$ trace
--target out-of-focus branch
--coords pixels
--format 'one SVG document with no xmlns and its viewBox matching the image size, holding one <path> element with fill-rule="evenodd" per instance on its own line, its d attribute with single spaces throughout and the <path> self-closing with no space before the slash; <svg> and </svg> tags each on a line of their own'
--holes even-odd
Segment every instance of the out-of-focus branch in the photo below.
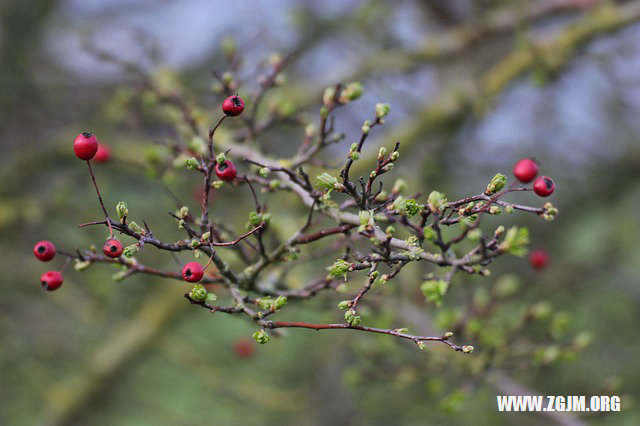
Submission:
<svg viewBox="0 0 640 426">
<path fill-rule="evenodd" d="M 424 140 L 425 135 L 456 125 L 470 112 L 480 113 L 486 111 L 495 98 L 520 76 L 536 66 L 540 65 L 550 72 L 559 72 L 577 54 L 581 46 L 598 36 L 612 32 L 640 20 L 640 0 L 617 6 L 608 4 L 596 7 L 582 19 L 570 25 L 549 40 L 538 40 L 525 47 L 518 47 L 486 71 L 479 79 L 478 87 L 461 92 L 457 90 L 444 92 L 432 103 L 417 114 L 415 119 L 390 129 L 388 134 L 381 136 L 381 140 L 388 140 L 390 134 L 395 139 L 402 140 L 405 149 L 419 140 Z M 376 153 L 372 152 L 363 156 L 356 166 L 357 171 L 367 170 L 375 163 Z"/>
<path fill-rule="evenodd" d="M 540 392 L 527 388 L 516 381 L 502 370 L 493 370 L 489 375 L 490 381 L 497 390 L 505 395 L 540 395 Z M 401 307 L 401 309 L 395 310 L 401 314 L 402 320 L 424 329 L 430 334 L 434 334 L 432 318 L 416 307 L 405 302 Z M 544 411 L 538 413 L 559 425 L 566 426 L 583 426 L 585 423 L 568 412 L 556 412 Z"/>
<path fill-rule="evenodd" d="M 47 397 L 48 415 L 47 420 L 51 425 L 66 424 L 84 408 L 90 400 L 102 390 L 108 383 L 110 378 L 126 367 L 127 363 L 154 341 L 163 333 L 166 327 L 179 311 L 185 307 L 178 288 L 174 287 L 164 287 L 151 293 L 134 317 L 113 329 L 110 334 L 104 337 L 99 345 L 87 360 L 85 365 L 78 365 L 74 375 L 50 387 Z"/>
<path fill-rule="evenodd" d="M 428 38 L 421 49 L 411 55 L 416 60 L 429 60 L 451 58 L 470 49 L 491 36 L 498 35 L 510 32 L 527 23 L 542 19 L 563 12 L 577 11 L 587 9 L 597 4 L 600 0 L 549 0 L 545 1 L 530 1 L 526 5 L 510 6 L 490 11 L 486 16 L 468 22 L 462 23 L 438 35 Z"/>
</svg>

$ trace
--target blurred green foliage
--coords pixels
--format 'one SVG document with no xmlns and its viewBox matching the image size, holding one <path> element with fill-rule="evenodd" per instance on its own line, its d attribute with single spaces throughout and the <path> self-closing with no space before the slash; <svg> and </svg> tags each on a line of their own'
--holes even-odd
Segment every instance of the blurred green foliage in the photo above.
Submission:
<svg viewBox="0 0 640 426">
<path fill-rule="evenodd" d="M 76 81 L 51 65 L 52 59 L 34 60 L 48 22 L 53 22 L 62 2 L 23 2 L 38 5 L 26 13 L 16 1 L 2 5 L 0 28 L 20 45 L 2 44 L 2 106 L 0 110 L 2 154 L 0 161 L 0 280 L 4 291 L 0 303 L 0 424 L 265 424 L 537 424 L 546 420 L 535 414 L 498 414 L 495 404 L 503 373 L 539 394 L 560 395 L 622 394 L 623 412 L 580 417 L 590 424 L 638 424 L 640 420 L 639 316 L 640 248 L 637 238 L 640 179 L 639 135 L 631 131 L 624 153 L 575 177 L 566 172 L 565 158 L 545 154 L 545 173 L 560 177 L 554 200 L 561 213 L 553 224 L 520 215 L 499 220 L 529 226 L 532 245 L 550 251 L 552 262 L 544 272 L 530 271 L 525 259 L 509 258 L 492 265 L 490 278 L 465 277 L 454 280 L 439 308 L 424 302 L 419 271 L 407 268 L 392 285 L 377 287 L 363 311 L 370 326 L 391 326 L 401 311 L 411 330 L 451 331 L 477 350 L 471 355 L 456 354 L 445 347 L 428 345 L 423 352 L 410 343 L 348 332 L 290 330 L 260 346 L 250 358 L 239 358 L 232 349 L 235 341 L 252 335 L 256 327 L 243 320 L 192 308 L 181 296 L 191 288 L 184 283 L 138 275 L 116 284 L 110 276 L 118 271 L 99 264 L 82 273 L 67 273 L 62 291 L 44 295 L 36 278 L 50 266 L 36 262 L 31 255 L 32 243 L 45 237 L 66 251 L 99 243 L 107 236 L 102 228 L 78 229 L 75 225 L 101 216 L 84 167 L 70 153 L 70 142 L 79 129 L 90 128 L 112 148 L 114 161 L 95 170 L 110 212 L 119 200 L 126 200 L 132 219 L 147 221 L 157 235 L 170 242 L 183 236 L 167 214 L 178 207 L 164 187 L 197 212 L 194 194 L 200 181 L 190 173 L 159 173 L 158 168 L 141 166 L 143 159 L 160 166 L 169 156 L 169 149 L 151 142 L 177 139 L 166 122 L 179 119 L 176 109 L 161 107 L 147 91 L 134 103 L 137 92 L 129 81 L 102 83 Z M 451 198 L 463 195 L 468 186 L 479 193 L 496 169 L 506 174 L 522 151 L 516 146 L 491 161 L 491 170 L 464 161 L 473 143 L 464 139 L 468 127 L 482 125 L 465 106 L 459 120 L 445 114 L 452 98 L 444 96 L 444 110 L 427 109 L 407 122 L 389 120 L 403 144 L 412 144 L 400 159 L 403 170 L 389 175 L 408 178 L 409 192 L 442 190 Z M 384 48 L 390 62 L 404 47 L 394 36 L 388 3 L 367 2 L 331 20 L 313 8 L 297 8 L 292 14 L 302 49 L 314 50 L 323 39 L 332 44 L 361 39 Z M 176 72 L 166 67 L 155 73 L 157 83 L 169 89 L 184 86 L 187 96 L 203 105 L 196 118 L 208 123 L 220 97 L 212 95 L 206 69 L 221 62 L 218 52 L 210 51 L 200 63 Z M 294 106 L 277 104 L 285 96 L 294 104 L 315 112 L 326 82 L 316 84 L 304 79 L 304 69 L 293 67 L 288 75 L 292 83 L 270 97 L 270 103 L 291 112 Z M 364 83 L 363 103 L 370 88 L 379 98 L 391 97 L 396 84 L 424 65 L 417 58 L 403 56 L 401 70 L 379 71 Z M 336 295 L 322 295 L 308 305 L 288 304 L 283 315 L 318 322 L 340 321 Z M 213 202 L 213 213 L 240 228 L 249 219 L 234 212 L 250 210 L 250 197 L 241 200 L 224 187 Z M 302 220 L 286 194 L 269 199 L 278 218 L 271 226 L 290 232 Z M 286 126 L 266 133 L 264 141 L 275 154 L 294 152 L 290 141 L 302 140 L 303 129 Z M 169 253 L 146 249 L 140 260 L 178 270 Z M 312 269 L 328 266 L 336 258 L 329 252 L 314 264 L 296 269 L 291 274 L 302 282 Z M 341 126 L 359 129 L 358 107 L 347 107 Z M 473 58 L 472 68 L 479 68 L 507 43 L 498 39 L 485 56 Z M 470 59 L 456 56 L 445 66 L 456 79 Z M 432 16 L 426 2 L 409 2 L 404 7 Z M 424 138 L 419 130 L 436 121 L 443 124 Z M 459 322 L 469 314 L 488 311 L 491 316 Z M 480 17 L 501 4 L 482 2 Z M 543 90 L 556 90 L 558 82 L 551 77 Z M 428 291 L 437 302 L 444 291 Z M 500 308 L 491 312 L 492 300 L 501 300 Z M 447 26 L 428 18 L 424 25 Z M 352 141 L 348 137 L 340 148 L 345 152 Z M 303 249 L 301 256 L 317 255 Z"/>
</svg>

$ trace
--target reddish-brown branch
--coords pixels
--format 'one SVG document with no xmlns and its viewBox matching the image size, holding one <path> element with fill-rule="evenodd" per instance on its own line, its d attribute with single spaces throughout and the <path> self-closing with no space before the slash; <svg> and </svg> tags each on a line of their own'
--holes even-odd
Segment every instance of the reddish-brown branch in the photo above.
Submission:
<svg viewBox="0 0 640 426">
<path fill-rule="evenodd" d="M 192 304 L 199 305 L 209 310 L 211 313 L 220 312 L 231 314 L 236 313 L 242 313 L 243 309 L 239 306 L 234 306 L 228 307 L 211 305 L 203 301 L 197 301 L 190 297 L 188 293 L 183 296 Z"/>
<path fill-rule="evenodd" d="M 345 323 L 335 324 L 322 324 L 293 321 L 279 321 L 266 320 L 258 322 L 264 327 L 269 329 L 284 328 L 304 328 L 318 331 L 323 330 L 330 330 L 334 329 L 351 330 L 376 333 L 389 335 L 413 341 L 415 343 L 432 341 L 444 343 L 456 351 L 463 351 L 464 346 L 456 345 L 449 341 L 448 337 L 442 336 L 438 337 L 430 336 L 421 336 L 405 333 L 395 329 L 385 329 L 363 326 L 351 326 Z"/>
<path fill-rule="evenodd" d="M 110 233 L 110 238 L 114 237 L 113 230 L 109 216 L 107 212 L 103 201 L 92 169 L 91 164 L 89 160 L 87 160 L 87 164 L 92 181 L 96 191 L 99 202 L 105 216 L 105 219 L 108 226 Z"/>
<path fill-rule="evenodd" d="M 237 244 L 244 239 L 253 234 L 259 231 L 265 227 L 267 223 L 263 222 L 257 226 L 246 233 L 240 236 L 234 240 L 229 242 L 211 242 L 210 245 L 215 246 L 220 246 L 224 247 L 233 246 Z"/>
<path fill-rule="evenodd" d="M 304 244 L 312 242 L 331 235 L 340 234 L 344 233 L 354 228 L 356 225 L 348 224 L 344 224 L 331 228 L 324 229 L 316 232 L 301 235 L 296 238 L 295 243 L 300 244 Z"/>
</svg>

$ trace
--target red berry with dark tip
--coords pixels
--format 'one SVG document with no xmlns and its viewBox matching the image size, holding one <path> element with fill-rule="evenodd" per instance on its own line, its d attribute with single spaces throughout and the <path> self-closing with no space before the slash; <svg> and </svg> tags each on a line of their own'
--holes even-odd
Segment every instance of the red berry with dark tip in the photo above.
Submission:
<svg viewBox="0 0 640 426">
<path fill-rule="evenodd" d="M 254 353 L 256 348 L 254 341 L 247 339 L 239 339 L 234 342 L 233 347 L 234 352 L 237 357 L 243 359 L 250 358 Z"/>
<path fill-rule="evenodd" d="M 33 252 L 37 259 L 44 262 L 47 262 L 54 258 L 56 254 L 56 247 L 52 242 L 45 240 L 39 242 L 34 245 Z"/>
<path fill-rule="evenodd" d="M 111 158 L 111 153 L 109 148 L 105 145 L 101 143 L 98 143 L 98 147 L 94 157 L 93 158 L 93 162 L 96 163 L 107 163 Z"/>
<path fill-rule="evenodd" d="M 237 170 L 234 164 L 230 160 L 226 160 L 222 163 L 218 163 L 215 168 L 215 172 L 218 178 L 224 181 L 233 181 L 237 174 Z"/>
<path fill-rule="evenodd" d="M 538 249 L 531 252 L 529 256 L 529 260 L 531 267 L 538 270 L 543 269 L 546 267 L 549 261 L 549 256 L 547 252 L 543 250 Z"/>
<path fill-rule="evenodd" d="M 555 189 L 555 185 L 552 179 L 547 176 L 541 176 L 535 180 L 533 186 L 534 192 L 538 195 L 542 197 L 546 197 L 552 194 Z"/>
<path fill-rule="evenodd" d="M 102 249 L 104 254 L 109 257 L 113 258 L 117 258 L 121 256 L 123 252 L 124 248 L 122 243 L 118 239 L 114 238 L 109 238 L 104 244 Z"/>
<path fill-rule="evenodd" d="M 513 173 L 517 180 L 523 183 L 528 183 L 532 181 L 537 175 L 539 171 L 539 166 L 533 158 L 524 158 L 515 163 L 513 170 Z"/>
<path fill-rule="evenodd" d="M 183 268 L 181 272 L 184 280 L 188 282 L 198 282 L 202 279 L 204 274 L 204 270 L 202 266 L 197 262 L 188 262 Z"/>
<path fill-rule="evenodd" d="M 41 284 L 43 288 L 48 291 L 53 291 L 57 289 L 62 285 L 63 281 L 63 276 L 61 272 L 57 271 L 48 271 L 43 274 L 40 278 Z"/>
<path fill-rule="evenodd" d="M 95 155 L 98 149 L 98 144 L 97 139 L 93 133 L 89 132 L 84 132 L 77 136 L 74 142 L 74 152 L 77 157 L 82 160 L 88 160 L 92 159 Z"/>
<path fill-rule="evenodd" d="M 222 105 L 222 109 L 225 115 L 230 116 L 238 116 L 243 112 L 244 108 L 244 101 L 240 96 L 235 95 L 229 97 L 223 101 Z"/>
</svg>

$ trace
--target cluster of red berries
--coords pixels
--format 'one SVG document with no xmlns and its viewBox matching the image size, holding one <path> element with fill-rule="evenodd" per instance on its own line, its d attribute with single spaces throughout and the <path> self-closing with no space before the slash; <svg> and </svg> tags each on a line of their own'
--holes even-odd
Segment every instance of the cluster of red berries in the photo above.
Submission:
<svg viewBox="0 0 640 426">
<path fill-rule="evenodd" d="M 34 246 L 33 253 L 37 259 L 43 262 L 48 262 L 54 258 L 56 254 L 56 247 L 52 242 L 45 240 L 37 242 Z M 43 288 L 48 291 L 54 291 L 62 285 L 63 281 L 63 277 L 62 272 L 53 270 L 45 272 L 40 278 L 40 281 Z"/>
<path fill-rule="evenodd" d="M 94 163 L 106 163 L 112 158 L 109 148 L 100 142 L 92 132 L 83 132 L 76 137 L 73 144 L 74 153 L 77 158 L 86 161 L 93 160 Z M 56 246 L 49 241 L 44 240 L 39 242 L 34 246 L 33 251 L 36 258 L 44 262 L 52 260 L 56 254 Z M 224 181 L 234 181 L 238 171 L 232 161 L 226 160 L 216 163 L 215 172 L 218 178 Z M 233 117 L 240 115 L 244 109 L 244 100 L 240 97 L 235 95 L 227 98 L 222 104 L 222 109 L 225 115 Z M 195 283 L 200 281 L 204 275 L 204 269 L 198 262 L 189 262 L 182 268 L 182 276 L 185 281 Z M 43 288 L 49 291 L 55 290 L 63 284 L 63 276 L 61 271 L 50 270 L 43 274 L 40 279 Z M 123 254 L 124 246 L 117 238 L 111 236 L 103 245 L 102 250 L 105 255 L 111 258 L 118 258 Z"/>
<path fill-rule="evenodd" d="M 232 117 L 239 116 L 244 110 L 245 103 L 243 99 L 237 95 L 233 95 L 224 100 L 222 104 L 222 108 L 224 115 Z M 223 181 L 233 181 L 237 174 L 236 166 L 229 159 L 216 164 L 215 169 L 216 176 Z"/>
<path fill-rule="evenodd" d="M 524 158 L 515 163 L 513 170 L 513 173 L 517 180 L 523 183 L 529 183 L 538 175 L 539 169 L 538 163 L 532 158 Z M 534 180 L 533 189 L 536 194 L 542 197 L 546 197 L 552 194 L 555 189 L 555 185 L 552 179 L 547 176 L 541 176 Z"/>
<path fill-rule="evenodd" d="M 524 158 L 515 163 L 513 173 L 517 180 L 523 183 L 528 183 L 534 180 L 533 189 L 536 194 L 542 197 L 546 197 L 552 194 L 555 189 L 555 185 L 552 179 L 547 176 L 542 176 L 535 179 L 537 175 L 539 171 L 539 164 L 532 158 Z M 547 265 L 549 261 L 549 256 L 546 251 L 539 249 L 531 252 L 529 256 L 529 262 L 532 268 L 539 270 L 544 269 Z"/>
</svg>

